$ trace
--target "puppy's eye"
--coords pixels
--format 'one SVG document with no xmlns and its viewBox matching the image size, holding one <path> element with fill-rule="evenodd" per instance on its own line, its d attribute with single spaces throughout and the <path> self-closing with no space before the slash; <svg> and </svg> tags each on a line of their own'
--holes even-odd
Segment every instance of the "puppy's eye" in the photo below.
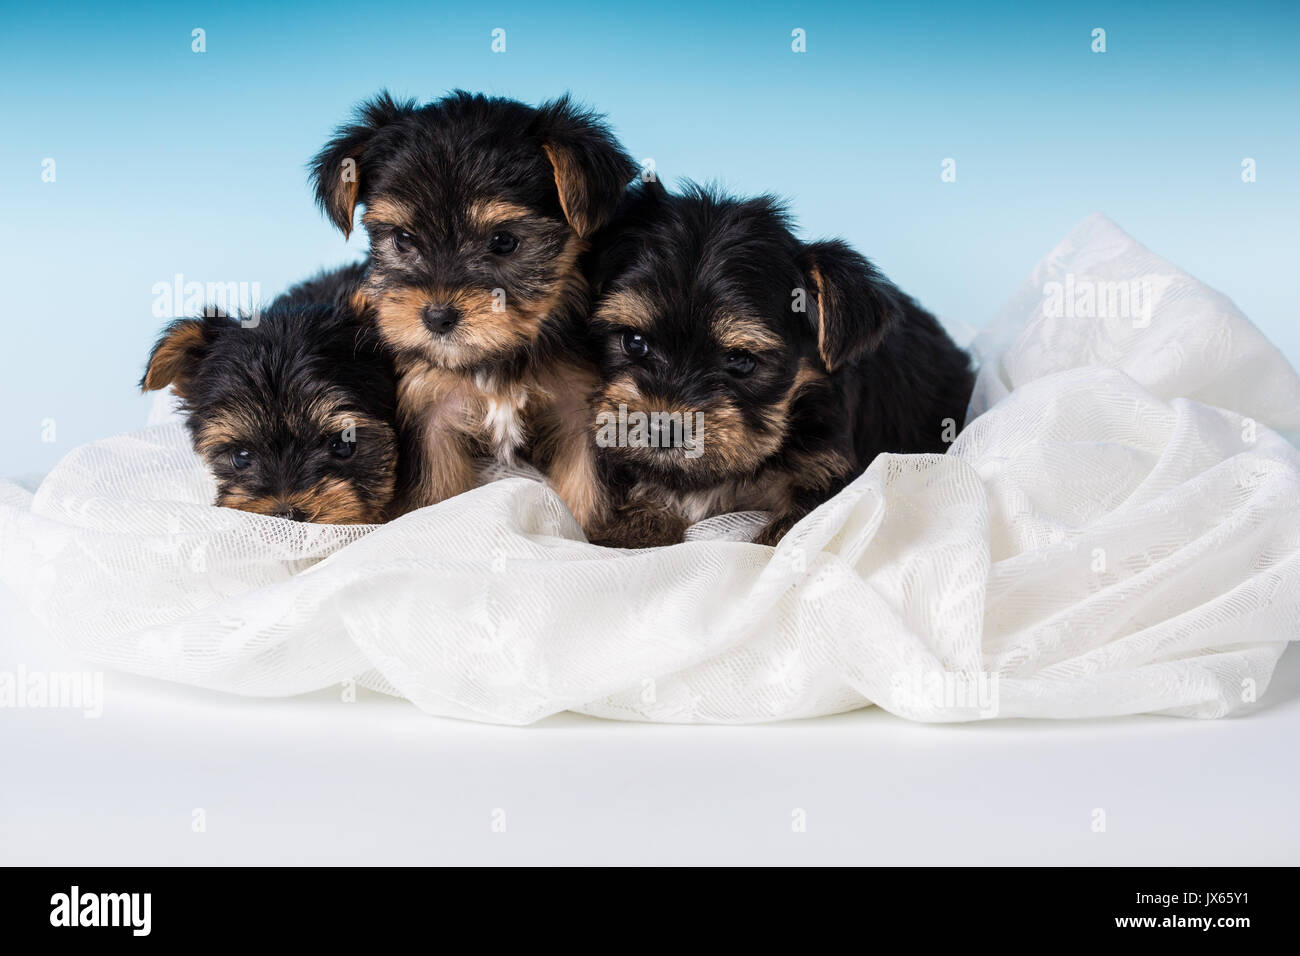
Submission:
<svg viewBox="0 0 1300 956">
<path fill-rule="evenodd" d="M 397 230 L 393 235 L 393 245 L 398 252 L 404 254 L 409 253 L 414 247 L 415 238 L 410 232 L 403 230 Z"/>
<path fill-rule="evenodd" d="M 519 244 L 518 238 L 510 232 L 498 230 L 491 234 L 487 244 L 488 251 L 496 255 L 504 256 L 513 253 L 517 248 Z"/>
<path fill-rule="evenodd" d="M 242 470 L 248 467 L 252 462 L 252 455 L 250 451 L 246 449 L 241 449 L 230 453 L 230 462 L 233 468 L 237 470 Z"/>
<path fill-rule="evenodd" d="M 330 453 L 336 458 L 345 459 L 351 457 L 354 452 L 356 447 L 356 439 L 349 441 L 341 434 L 330 437 L 328 445 Z"/>
<path fill-rule="evenodd" d="M 724 357 L 723 364 L 725 369 L 731 374 L 738 377 L 747 376 L 753 372 L 757 363 L 753 355 L 747 352 L 737 350 L 730 352 Z"/>
<path fill-rule="evenodd" d="M 637 358 L 643 358 L 649 353 L 650 349 L 648 341 L 642 334 L 630 331 L 623 333 L 621 341 L 624 351 L 630 356 Z"/>
</svg>

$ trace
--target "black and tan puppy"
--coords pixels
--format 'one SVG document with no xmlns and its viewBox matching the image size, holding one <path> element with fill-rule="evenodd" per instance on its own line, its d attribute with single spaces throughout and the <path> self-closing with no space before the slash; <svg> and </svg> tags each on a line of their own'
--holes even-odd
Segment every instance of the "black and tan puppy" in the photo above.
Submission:
<svg viewBox="0 0 1300 956">
<path fill-rule="evenodd" d="M 399 415 L 412 443 L 402 451 L 416 480 L 403 490 L 403 509 L 439 502 L 474 486 L 477 462 L 486 455 L 508 463 L 517 455 L 540 467 L 582 522 L 595 512 L 593 460 L 587 439 L 586 398 L 596 379 L 580 328 L 590 299 L 583 264 L 590 236 L 610 219 L 636 169 L 601 119 L 563 99 L 534 108 L 512 100 L 458 92 L 426 105 L 396 101 L 384 93 L 360 107 L 354 123 L 341 128 L 314 160 L 312 170 L 319 204 L 343 233 L 351 232 L 355 207 L 360 203 L 370 243 L 369 270 L 357 293 L 358 303 L 374 310 L 378 332 L 396 356 L 399 374 Z"/>
<path fill-rule="evenodd" d="M 345 525 L 385 521 L 394 495 L 398 450 L 395 405 L 395 377 L 391 361 L 377 339 L 348 305 L 348 282 L 355 284 L 355 272 L 346 268 L 296 286 L 257 315 L 240 319 L 218 314 L 172 322 L 155 345 L 140 387 L 147 391 L 172 386 L 181 399 L 194 445 L 218 482 L 217 505 L 294 520 Z"/>
<path fill-rule="evenodd" d="M 973 382 L 967 355 L 953 343 L 933 317 L 884 278 L 867 260 L 840 241 L 800 243 L 781 205 L 769 198 L 734 200 L 694 187 L 675 197 L 653 183 L 633 189 L 616 225 L 602 237 L 594 271 L 601 293 L 591 319 L 592 334 L 599 343 L 602 383 L 593 400 L 592 422 L 601 475 L 614 503 L 611 511 L 588 529 L 592 541 L 637 548 L 680 541 L 688 524 L 714 515 L 746 509 L 771 512 L 757 541 L 774 545 L 793 524 L 852 480 L 881 452 L 941 452 L 962 423 Z"/>
</svg>

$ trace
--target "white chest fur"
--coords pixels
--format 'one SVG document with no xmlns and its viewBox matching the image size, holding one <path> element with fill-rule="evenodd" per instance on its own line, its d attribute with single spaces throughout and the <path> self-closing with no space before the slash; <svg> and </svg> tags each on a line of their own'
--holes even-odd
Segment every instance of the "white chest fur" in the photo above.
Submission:
<svg viewBox="0 0 1300 956">
<path fill-rule="evenodd" d="M 486 376 L 479 376 L 474 379 L 482 398 L 482 425 L 496 458 L 512 464 L 516 453 L 524 444 L 526 437 L 524 411 L 530 396 L 529 390 L 525 384 L 513 383 L 503 386 Z"/>
</svg>

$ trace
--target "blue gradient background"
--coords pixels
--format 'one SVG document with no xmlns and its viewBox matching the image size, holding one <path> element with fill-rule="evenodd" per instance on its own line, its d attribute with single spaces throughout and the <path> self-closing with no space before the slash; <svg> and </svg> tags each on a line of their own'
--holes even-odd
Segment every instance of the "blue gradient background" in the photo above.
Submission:
<svg viewBox="0 0 1300 956">
<path fill-rule="evenodd" d="M 259 282 L 266 297 L 313 270 L 362 256 L 364 233 L 346 242 L 317 214 L 307 190 L 304 164 L 356 102 L 381 88 L 429 99 L 457 86 L 538 101 L 567 90 L 605 111 L 636 158 L 653 157 L 664 179 L 711 179 L 741 192 L 771 191 L 789 197 L 808 236 L 843 235 L 945 320 L 977 326 L 987 321 L 1040 257 L 1089 212 L 1103 210 L 1143 243 L 1230 296 L 1297 362 L 1300 346 L 1293 296 L 1300 201 L 1299 65 L 1300 4 L 989 4 L 978 10 L 955 4 L 394 4 L 139 4 L 118 12 L 92 5 L 6 4 L 0 54 L 3 144 L 0 148 L 0 259 L 4 269 L 2 406 L 13 421 L 0 451 L 0 474 L 44 471 L 76 444 L 141 425 L 149 402 L 133 389 L 160 322 L 152 315 L 153 285 L 182 272 L 188 280 Z M 1258 160 L 1258 182 L 1240 182 L 1242 157 Z M 1090 52 L 1092 28 L 1107 29 L 1108 53 Z M 958 182 L 940 182 L 940 161 L 957 159 Z M 192 28 L 207 30 L 207 53 L 190 52 Z M 490 52 L 491 30 L 507 30 L 507 53 Z M 807 53 L 791 53 L 790 32 L 807 31 Z M 57 182 L 41 182 L 41 160 L 57 161 Z M 57 422 L 57 441 L 41 442 L 41 421 Z"/>
</svg>

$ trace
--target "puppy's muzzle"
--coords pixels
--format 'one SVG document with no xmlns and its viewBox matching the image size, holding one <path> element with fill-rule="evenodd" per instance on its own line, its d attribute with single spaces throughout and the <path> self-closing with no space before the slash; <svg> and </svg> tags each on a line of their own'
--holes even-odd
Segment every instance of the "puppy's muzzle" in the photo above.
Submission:
<svg viewBox="0 0 1300 956">
<path fill-rule="evenodd" d="M 455 306 L 428 306 L 423 310 L 422 317 L 423 323 L 430 332 L 437 336 L 445 336 L 457 327 L 461 319 L 461 312 Z"/>
</svg>

